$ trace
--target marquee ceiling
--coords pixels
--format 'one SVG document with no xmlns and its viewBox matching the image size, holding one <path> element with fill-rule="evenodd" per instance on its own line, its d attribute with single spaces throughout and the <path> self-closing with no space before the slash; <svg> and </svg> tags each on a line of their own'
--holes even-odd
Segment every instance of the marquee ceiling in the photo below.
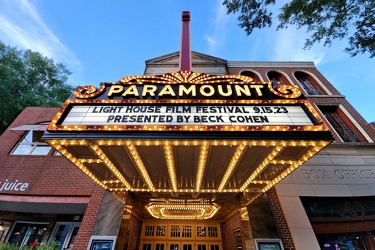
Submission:
<svg viewBox="0 0 375 250">
<path fill-rule="evenodd" d="M 265 192 L 314 155 L 327 145 L 328 141 L 303 140 L 299 141 L 287 140 L 187 140 L 141 140 L 119 139 L 55 139 L 48 142 L 64 156 L 105 189 L 115 192 L 130 191 L 137 197 L 147 198 L 147 209 L 155 217 L 181 217 L 188 216 L 207 218 L 213 217 L 223 209 L 227 210 L 238 204 L 224 204 L 231 198 L 237 197 L 238 202 L 248 203 L 258 195 Z M 185 206 L 189 200 L 192 209 L 180 213 L 176 212 L 176 204 Z M 170 200 L 182 199 L 174 205 Z M 161 211 L 162 206 L 165 210 Z"/>
</svg>

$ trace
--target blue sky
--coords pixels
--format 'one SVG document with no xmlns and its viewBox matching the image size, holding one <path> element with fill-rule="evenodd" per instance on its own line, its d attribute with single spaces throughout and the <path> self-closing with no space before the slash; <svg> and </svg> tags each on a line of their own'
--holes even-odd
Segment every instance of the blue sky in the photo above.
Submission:
<svg viewBox="0 0 375 250">
<path fill-rule="evenodd" d="M 5 43 L 23 49 L 31 49 L 40 52 L 56 61 L 65 64 L 72 74 L 68 82 L 73 85 L 92 85 L 99 86 L 100 82 L 116 81 L 125 76 L 143 74 L 146 60 L 179 50 L 181 25 L 181 11 L 191 11 L 191 38 L 193 50 L 202 53 L 232 61 L 313 61 L 319 70 L 352 104 L 364 117 L 368 122 L 375 121 L 375 91 L 373 86 L 375 78 L 375 59 L 370 59 L 368 54 L 352 57 L 343 51 L 347 40 L 337 41 L 330 47 L 324 47 L 318 44 L 309 50 L 302 50 L 307 35 L 304 29 L 299 30 L 292 28 L 278 31 L 273 27 L 256 31 L 250 36 L 246 36 L 244 31 L 238 27 L 236 15 L 228 15 L 220 0 L 191 1 L 183 0 L 149 0 L 137 1 L 109 0 L 0 0 L 0 39 Z"/>
</svg>

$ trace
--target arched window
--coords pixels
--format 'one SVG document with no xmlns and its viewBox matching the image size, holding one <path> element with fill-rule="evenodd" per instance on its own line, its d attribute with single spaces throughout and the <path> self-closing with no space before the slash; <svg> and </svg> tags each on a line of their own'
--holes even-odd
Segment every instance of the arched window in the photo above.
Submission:
<svg viewBox="0 0 375 250">
<path fill-rule="evenodd" d="M 273 88 L 279 87 L 280 86 L 284 84 L 288 84 L 289 86 L 289 82 L 284 75 L 278 72 L 274 71 L 269 71 L 267 74 L 267 76 L 272 83 Z"/>
<path fill-rule="evenodd" d="M 259 76 L 255 73 L 251 71 L 243 71 L 239 74 L 241 75 L 248 76 L 252 78 L 254 82 L 260 82 L 260 80 Z"/>
<path fill-rule="evenodd" d="M 318 108 L 320 109 L 324 116 L 335 130 L 344 142 L 363 142 L 367 141 L 365 139 L 358 130 L 355 126 L 348 118 L 339 108 L 338 106 L 333 106 L 331 105 L 327 106 L 319 105 Z"/>
<path fill-rule="evenodd" d="M 319 85 L 314 78 L 307 74 L 303 72 L 298 71 L 294 73 L 294 74 L 300 85 L 306 92 L 309 95 L 321 95 L 325 94 L 319 86 Z"/>
</svg>

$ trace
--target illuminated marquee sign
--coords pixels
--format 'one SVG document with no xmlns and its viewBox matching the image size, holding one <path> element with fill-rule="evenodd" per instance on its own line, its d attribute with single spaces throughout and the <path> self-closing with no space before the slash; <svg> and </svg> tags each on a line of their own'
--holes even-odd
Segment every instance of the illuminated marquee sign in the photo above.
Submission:
<svg viewBox="0 0 375 250">
<path fill-rule="evenodd" d="M 219 130 L 234 130 L 238 131 L 251 130 L 323 130 L 317 114 L 296 86 L 284 85 L 277 87 L 273 86 L 271 82 L 254 82 L 251 77 L 236 75 L 214 76 L 186 71 L 167 74 L 160 76 L 133 76 L 122 78 L 119 82 L 102 83 L 99 89 L 93 86 L 78 87 L 74 92 L 74 97 L 66 101 L 62 109 L 55 118 L 47 130 L 66 130 L 70 131 L 93 130 L 108 130 L 115 131 L 120 130 Z"/>
<path fill-rule="evenodd" d="M 153 104 L 141 105 L 85 105 L 72 107 L 67 117 L 63 120 L 62 125 L 78 125 L 82 126 L 99 125 L 121 125 L 126 126 L 130 125 L 141 126 L 164 125 L 171 126 L 190 126 L 194 125 L 203 126 L 219 125 L 236 126 L 264 126 L 268 125 L 272 126 L 283 125 L 293 126 L 298 125 L 314 125 L 301 106 L 279 105 L 266 106 L 242 105 L 235 106 L 231 105 L 177 105 L 173 106 L 169 105 L 157 105 Z"/>
</svg>

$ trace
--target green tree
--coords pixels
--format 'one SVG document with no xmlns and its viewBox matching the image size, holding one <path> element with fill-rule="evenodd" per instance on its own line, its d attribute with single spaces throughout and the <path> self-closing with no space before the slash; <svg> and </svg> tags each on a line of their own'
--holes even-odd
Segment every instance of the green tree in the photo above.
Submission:
<svg viewBox="0 0 375 250">
<path fill-rule="evenodd" d="M 284 3 L 278 13 L 278 29 L 284 28 L 288 28 L 288 25 L 295 25 L 297 28 L 306 27 L 311 36 L 305 41 L 305 48 L 310 48 L 313 44 L 321 42 L 326 46 L 331 45 L 333 40 L 347 38 L 348 44 L 345 51 L 354 56 L 360 53 L 368 52 L 371 58 L 375 56 L 375 0 L 289 0 Z M 227 13 L 239 13 L 238 19 L 240 27 L 244 29 L 248 36 L 254 31 L 252 30 L 271 26 L 273 21 L 273 7 L 277 0 L 224 0 L 223 4 L 227 9 Z"/>
<path fill-rule="evenodd" d="M 65 66 L 59 63 L 56 63 L 51 59 L 44 56 L 40 53 L 29 50 L 18 50 L 17 48 L 6 45 L 0 41 L 0 134 L 3 132 L 23 109 L 28 106 L 61 106 L 64 101 L 68 98 L 74 88 L 66 83 L 68 76 L 72 73 L 67 70 Z"/>
</svg>

